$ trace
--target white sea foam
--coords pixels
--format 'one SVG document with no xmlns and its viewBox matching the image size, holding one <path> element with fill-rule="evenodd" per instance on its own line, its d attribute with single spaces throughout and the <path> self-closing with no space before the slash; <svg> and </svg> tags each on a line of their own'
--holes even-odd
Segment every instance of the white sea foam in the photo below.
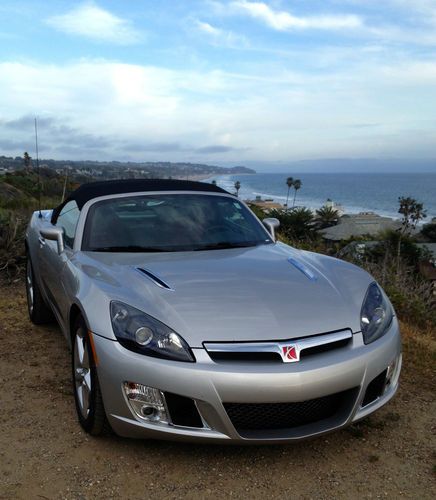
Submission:
<svg viewBox="0 0 436 500">
<path fill-rule="evenodd" d="M 417 175 L 410 181 L 409 177 L 399 174 L 389 174 L 385 177 L 376 175 L 354 174 L 333 175 L 329 174 L 300 174 L 304 185 L 297 193 L 296 206 L 305 206 L 315 211 L 327 202 L 328 198 L 341 205 L 345 213 L 357 213 L 371 211 L 380 215 L 398 219 L 398 196 L 411 196 L 422 202 L 427 210 L 427 217 L 424 222 L 429 222 L 431 218 L 436 216 L 436 206 L 434 194 L 436 190 L 436 176 L 429 174 L 421 178 Z M 255 175 L 235 175 L 215 176 L 218 185 L 231 193 L 235 191 L 234 184 L 237 179 L 241 182 L 239 197 L 245 200 L 253 200 L 256 196 L 260 196 L 264 199 L 271 199 L 276 202 L 282 204 L 286 203 L 287 196 L 286 175 L 278 174 L 259 174 Z M 294 191 L 291 187 L 289 195 L 289 204 L 293 203 Z"/>
</svg>

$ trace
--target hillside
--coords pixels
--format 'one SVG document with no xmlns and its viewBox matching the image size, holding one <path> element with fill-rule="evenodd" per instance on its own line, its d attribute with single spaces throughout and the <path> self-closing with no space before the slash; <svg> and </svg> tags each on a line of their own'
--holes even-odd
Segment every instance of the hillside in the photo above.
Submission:
<svg viewBox="0 0 436 500">
<path fill-rule="evenodd" d="M 24 198 L 30 196 L 26 194 L 21 190 L 14 186 L 6 182 L 0 182 L 0 199 L 2 202 L 2 204 L 8 204 L 18 202 Z"/>
<path fill-rule="evenodd" d="M 41 159 L 39 163 L 41 167 L 60 173 L 67 171 L 73 175 L 89 178 L 109 179 L 113 178 L 132 177 L 160 178 L 177 177 L 185 178 L 194 176 L 206 177 L 216 175 L 255 174 L 254 170 L 243 166 L 227 167 L 220 167 L 211 165 L 185 162 L 130 162 L 108 161 L 77 161 L 63 160 Z M 14 158 L 4 156 L 0 156 L 0 172 L 21 170 L 24 166 L 24 159 L 18 156 Z M 30 169 L 35 168 L 35 162 L 31 160 Z"/>
</svg>

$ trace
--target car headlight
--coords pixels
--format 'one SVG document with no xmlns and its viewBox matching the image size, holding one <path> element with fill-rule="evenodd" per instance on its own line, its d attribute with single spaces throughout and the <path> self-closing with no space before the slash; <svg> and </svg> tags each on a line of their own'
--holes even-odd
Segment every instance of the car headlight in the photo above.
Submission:
<svg viewBox="0 0 436 500">
<path fill-rule="evenodd" d="M 364 343 L 368 344 L 376 340 L 385 334 L 392 321 L 393 315 L 393 309 L 385 295 L 376 283 L 372 283 L 369 287 L 361 310 L 361 330 L 363 335 Z"/>
<path fill-rule="evenodd" d="M 150 356 L 181 361 L 194 362 L 195 359 L 187 343 L 175 332 L 167 326 L 154 318 L 139 310 L 133 307 L 118 301 L 112 301 L 110 307 L 111 320 L 114 333 L 117 339 L 123 347 L 138 353 L 144 354 Z"/>
</svg>

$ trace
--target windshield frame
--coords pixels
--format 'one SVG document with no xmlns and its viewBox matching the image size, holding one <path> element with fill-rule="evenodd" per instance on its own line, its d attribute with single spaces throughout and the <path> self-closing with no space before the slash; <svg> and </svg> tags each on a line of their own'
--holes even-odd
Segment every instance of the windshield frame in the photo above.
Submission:
<svg viewBox="0 0 436 500">
<path fill-rule="evenodd" d="M 114 194 L 97 197 L 90 200 L 83 206 L 76 230 L 76 237 L 73 250 L 78 251 L 90 252 L 93 250 L 82 249 L 85 228 L 89 212 L 92 206 L 99 202 L 108 200 L 141 196 L 141 197 L 165 195 L 190 195 L 223 197 L 238 201 L 253 216 L 254 220 L 261 228 L 265 235 L 265 244 L 271 244 L 275 243 L 274 239 L 263 224 L 249 207 L 240 199 L 233 195 L 225 193 L 219 193 L 204 191 L 188 191 L 175 190 L 173 191 L 144 191 Z M 168 251 L 168 253 L 181 253 L 183 250 L 175 252 Z M 242 247 L 239 249 L 248 248 L 253 248 L 254 246 L 249 247 Z M 184 250 L 197 252 L 200 250 Z M 121 253 L 130 253 L 128 252 L 118 252 Z"/>
</svg>

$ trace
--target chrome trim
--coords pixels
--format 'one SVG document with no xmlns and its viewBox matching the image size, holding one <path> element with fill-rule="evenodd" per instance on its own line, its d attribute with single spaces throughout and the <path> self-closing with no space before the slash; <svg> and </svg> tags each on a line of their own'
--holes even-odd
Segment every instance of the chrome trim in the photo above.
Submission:
<svg viewBox="0 0 436 500">
<path fill-rule="evenodd" d="M 135 269 L 143 275 L 147 277 L 156 285 L 161 288 L 171 291 L 175 291 L 173 288 L 155 273 L 145 268 L 136 267 Z"/>
<path fill-rule="evenodd" d="M 294 340 L 270 342 L 223 343 L 203 343 L 204 347 L 208 352 L 231 353 L 274 353 L 279 354 L 283 362 L 287 363 L 299 361 L 301 352 L 306 349 L 346 340 L 352 339 L 352 331 L 348 329 L 336 332 L 318 335 Z M 289 348 L 295 348 L 295 357 L 289 358 L 287 354 Z"/>
</svg>

